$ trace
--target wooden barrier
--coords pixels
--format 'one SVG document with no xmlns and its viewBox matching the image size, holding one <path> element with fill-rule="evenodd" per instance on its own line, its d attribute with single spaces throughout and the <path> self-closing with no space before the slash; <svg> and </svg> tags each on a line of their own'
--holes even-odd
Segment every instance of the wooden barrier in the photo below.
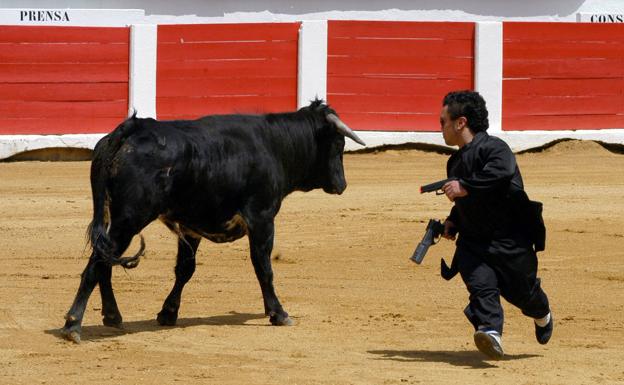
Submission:
<svg viewBox="0 0 624 385">
<path fill-rule="evenodd" d="M 174 119 L 195 118 L 209 114 L 234 113 L 257 113 L 295 110 L 297 103 L 297 51 L 299 23 L 256 23 L 251 24 L 169 25 L 158 25 L 158 34 L 156 110 L 159 119 Z"/>
<path fill-rule="evenodd" d="M 44 134 L 97 133 L 111 131 L 128 113 L 129 28 L 116 27 L 93 27 L 1 26 L 0 34 L 0 134 Z"/>
<path fill-rule="evenodd" d="M 624 126 L 624 24 L 547 23 L 505 22 L 503 26 L 503 130 L 566 130 L 620 128 Z"/>
<path fill-rule="evenodd" d="M 452 90 L 473 88 L 473 69 L 474 23 L 357 21 L 330 21 L 328 27 L 328 54 L 327 99 L 351 125 L 361 130 L 402 131 L 439 131 L 439 111 L 443 95 Z"/>
<path fill-rule="evenodd" d="M 92 148 L 99 138 L 120 123 L 134 107 L 141 116 L 162 119 L 189 119 L 210 114 L 292 111 L 316 96 L 326 99 L 371 147 L 414 142 L 444 145 L 437 122 L 442 98 L 449 90 L 476 89 L 485 95 L 491 114 L 491 133 L 505 139 L 515 151 L 530 148 L 563 138 L 589 139 L 624 144 L 624 25 L 546 22 L 490 22 L 320 21 L 307 22 L 166 25 L 138 24 L 129 27 L 33 26 L 0 26 L 0 160 L 23 151 L 55 147 Z M 347 149 L 358 149 L 356 145 L 347 141 Z"/>
</svg>

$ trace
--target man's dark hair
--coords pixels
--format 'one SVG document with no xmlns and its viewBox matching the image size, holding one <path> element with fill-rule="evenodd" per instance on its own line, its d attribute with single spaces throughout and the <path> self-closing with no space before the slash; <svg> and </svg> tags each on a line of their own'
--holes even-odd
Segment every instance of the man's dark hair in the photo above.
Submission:
<svg viewBox="0 0 624 385">
<path fill-rule="evenodd" d="M 471 130 L 474 133 L 487 130 L 489 126 L 488 116 L 488 112 L 486 107 L 486 103 L 482 96 L 477 92 L 468 90 L 464 90 L 460 91 L 449 92 L 444 98 L 442 106 L 448 106 L 448 112 L 451 119 L 454 120 L 462 116 L 464 116 L 467 120 L 467 125 Z"/>
</svg>

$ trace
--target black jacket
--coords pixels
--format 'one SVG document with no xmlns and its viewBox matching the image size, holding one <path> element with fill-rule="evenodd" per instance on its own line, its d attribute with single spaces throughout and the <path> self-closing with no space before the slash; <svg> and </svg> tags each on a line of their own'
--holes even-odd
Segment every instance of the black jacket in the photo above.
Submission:
<svg viewBox="0 0 624 385">
<path fill-rule="evenodd" d="M 457 177 L 462 185 L 468 192 L 467 196 L 456 199 L 448 219 L 456 225 L 459 233 L 458 245 L 465 241 L 493 245 L 502 243 L 510 246 L 530 246 L 529 236 L 520 220 L 518 211 L 523 204 L 518 202 L 518 196 L 526 197 L 523 188 L 523 181 L 514 154 L 504 141 L 485 132 L 478 132 L 470 143 L 464 146 L 450 157 L 447 164 L 447 177 Z"/>
</svg>

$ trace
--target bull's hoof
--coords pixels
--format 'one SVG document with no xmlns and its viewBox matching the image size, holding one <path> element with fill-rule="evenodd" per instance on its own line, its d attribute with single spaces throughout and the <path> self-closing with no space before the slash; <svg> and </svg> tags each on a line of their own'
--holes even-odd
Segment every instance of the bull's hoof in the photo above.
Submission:
<svg viewBox="0 0 624 385">
<path fill-rule="evenodd" d="M 65 331 L 64 329 L 62 330 L 61 331 L 61 335 L 62 334 L 64 338 L 77 344 L 79 344 L 81 341 L 81 337 L 79 333 L 75 331 Z"/>
<path fill-rule="evenodd" d="M 177 321 L 178 316 L 178 312 L 176 311 L 169 311 L 164 309 L 158 313 L 157 318 L 157 322 L 162 326 L 175 326 Z"/>
<path fill-rule="evenodd" d="M 287 315 L 289 314 L 275 314 L 270 316 L 270 321 L 272 325 L 277 326 L 290 326 L 294 325 L 294 321 Z"/>
<path fill-rule="evenodd" d="M 81 342 L 80 327 L 76 328 L 75 326 L 71 327 L 64 326 L 60 331 L 61 336 L 66 339 L 75 343 L 78 344 Z"/>
<path fill-rule="evenodd" d="M 103 325 L 120 329 L 122 328 L 122 319 L 121 315 L 117 314 L 112 316 L 104 315 L 102 319 Z"/>
<path fill-rule="evenodd" d="M 77 344 L 81 342 L 81 322 L 77 318 L 72 315 L 68 313 L 65 317 L 66 321 L 64 327 L 60 331 L 60 333 L 64 338 Z"/>
</svg>

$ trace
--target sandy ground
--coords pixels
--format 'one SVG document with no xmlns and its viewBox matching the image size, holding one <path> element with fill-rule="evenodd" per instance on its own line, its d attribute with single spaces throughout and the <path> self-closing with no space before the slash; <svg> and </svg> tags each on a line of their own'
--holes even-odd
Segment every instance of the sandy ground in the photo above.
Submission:
<svg viewBox="0 0 624 385">
<path fill-rule="evenodd" d="M 249 260 L 247 239 L 219 245 L 204 241 L 199 249 L 197 272 L 184 291 L 178 327 L 159 327 L 154 319 L 173 283 L 176 240 L 160 222 L 146 227 L 147 256 L 136 270 L 114 269 L 113 283 L 126 328 L 119 330 L 101 326 L 99 291 L 95 290 L 87 307 L 81 345 L 70 343 L 59 337 L 59 329 L 74 297 L 87 256 L 84 234 L 92 212 L 88 179 L 89 162 L 21 162 L 0 164 L 0 384 L 89 384 L 109 382 L 117 384 L 188 383 L 237 384 L 608 384 L 624 383 L 624 171 L 624 155 L 612 154 L 594 142 L 563 142 L 542 152 L 517 156 L 530 197 L 545 203 L 545 218 L 549 229 L 547 251 L 540 254 L 540 273 L 556 318 L 555 334 L 549 345 L 541 346 L 535 341 L 532 321 L 506 303 L 505 361 L 487 361 L 473 346 L 471 328 L 462 313 L 468 295 L 460 278 L 447 283 L 438 276 L 439 258 L 452 255 L 453 243 L 446 240 L 431 248 L 422 266 L 408 260 L 429 218 L 444 218 L 451 206 L 444 197 L 417 194 L 419 185 L 443 178 L 446 155 L 411 150 L 345 155 L 345 167 L 349 185 L 343 196 L 330 196 L 319 191 L 288 196 L 278 217 L 274 263 L 276 289 L 284 306 L 297 323 L 291 327 L 272 327 L 264 316 L 260 291 Z"/>
</svg>

